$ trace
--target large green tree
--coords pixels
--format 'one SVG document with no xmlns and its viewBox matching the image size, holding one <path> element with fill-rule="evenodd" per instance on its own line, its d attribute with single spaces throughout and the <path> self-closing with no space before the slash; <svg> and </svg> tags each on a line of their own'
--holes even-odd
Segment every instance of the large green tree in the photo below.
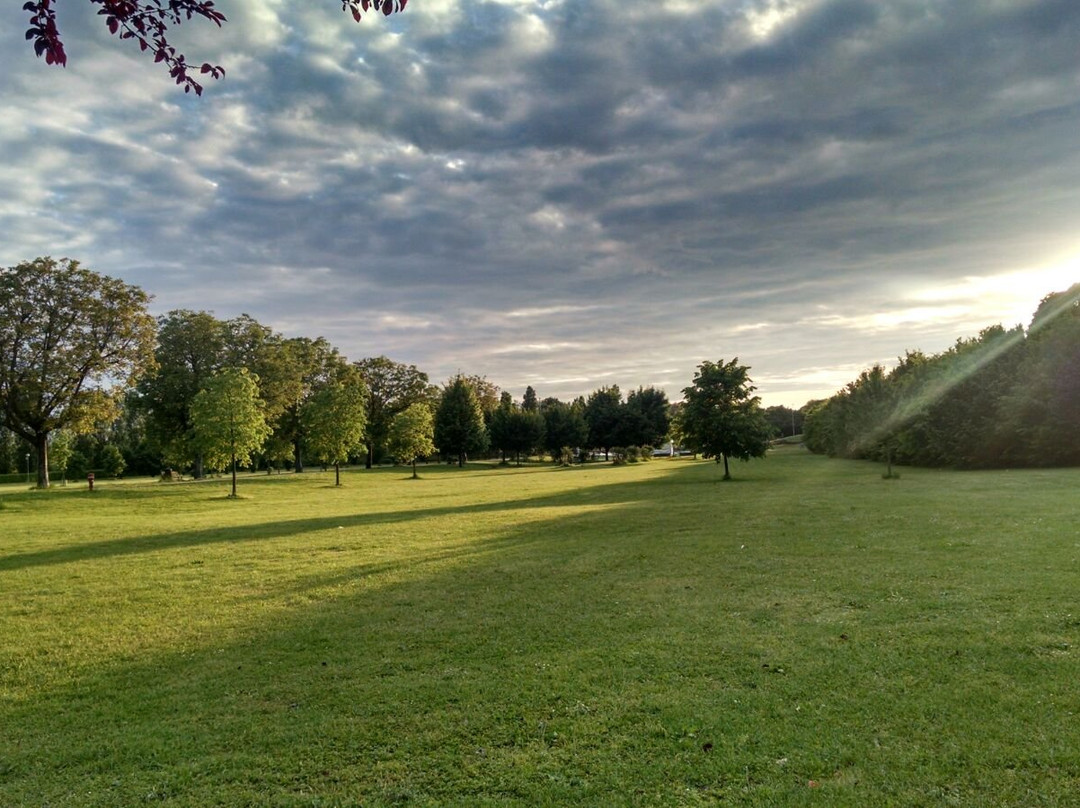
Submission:
<svg viewBox="0 0 1080 808">
<path fill-rule="evenodd" d="M 1003 420 L 1010 433 L 1017 436 L 1017 445 L 1010 454 L 1012 459 L 1031 466 L 1055 466 L 1080 465 L 1080 282 L 1066 290 L 1043 297 L 1030 325 L 1020 367 L 1015 368 L 1013 389 L 1002 407 Z"/>
<path fill-rule="evenodd" d="M 65 428 L 78 432 L 111 420 L 117 412 L 118 391 L 129 386 L 153 364 L 155 322 L 147 311 L 149 296 L 139 288 L 82 268 L 77 261 L 45 257 L 0 270 L 0 415 L 5 426 L 32 444 L 38 459 L 37 486 L 49 487 L 48 438 L 54 430 Z"/>
<path fill-rule="evenodd" d="M 138 407 L 146 413 L 147 440 L 161 455 L 167 465 L 185 468 L 192 465 L 195 478 L 203 477 L 203 456 L 193 441 L 193 427 L 190 409 L 194 398 L 214 374 L 223 368 L 229 332 L 225 323 L 207 311 L 173 310 L 158 318 L 158 329 L 154 372 L 143 377 L 136 388 Z"/>
<path fill-rule="evenodd" d="M 503 453 L 505 463 L 505 455 L 509 453 L 513 454 L 518 465 L 522 454 L 529 455 L 536 449 L 542 446 L 545 432 L 545 421 L 538 409 L 528 410 L 513 404 L 508 393 L 503 393 L 503 401 L 490 418 L 488 428 L 491 445 Z"/>
<path fill-rule="evenodd" d="M 295 473 L 304 472 L 305 428 L 301 414 L 306 403 L 319 390 L 330 384 L 356 383 L 351 378 L 349 365 L 336 349 L 324 338 L 301 337 L 275 341 L 268 344 L 262 360 L 260 380 L 260 392 L 269 391 L 276 396 L 277 405 L 267 413 L 274 431 L 264 450 L 269 461 L 291 458 Z"/>
<path fill-rule="evenodd" d="M 582 413 L 584 406 L 580 404 L 568 404 L 553 398 L 544 399 L 540 407 L 545 424 L 543 445 L 556 463 L 566 463 L 572 450 L 584 447 L 588 440 L 589 430 Z"/>
<path fill-rule="evenodd" d="M 620 445 L 620 428 L 623 411 L 621 391 L 617 385 L 599 388 L 591 394 L 586 401 L 583 416 L 588 427 L 588 444 L 591 449 L 603 449 L 606 458 L 611 447 Z"/>
<path fill-rule="evenodd" d="M 348 460 L 349 455 L 357 451 L 363 446 L 366 416 L 366 390 L 358 372 L 353 369 L 341 378 L 328 383 L 313 393 L 303 407 L 302 416 L 309 451 L 324 462 L 333 464 L 335 471 L 335 485 L 340 486 L 340 464 Z"/>
<path fill-rule="evenodd" d="M 258 394 L 257 379 L 245 368 L 227 368 L 213 376 L 193 400 L 191 410 L 195 443 L 212 469 L 230 468 L 232 483 L 231 497 L 237 497 L 237 464 L 249 464 L 253 455 L 258 452 L 270 432 Z"/>
<path fill-rule="evenodd" d="M 444 390 L 435 415 L 435 444 L 443 454 L 457 457 L 459 467 L 464 467 L 468 454 L 485 451 L 488 443 L 483 414 L 473 386 L 467 377 L 457 376 L 448 383 Z"/>
<path fill-rule="evenodd" d="M 724 465 L 724 480 L 730 480 L 729 457 L 747 461 L 753 457 L 763 457 L 768 447 L 770 429 L 761 409 L 759 397 L 753 395 L 754 387 L 749 376 L 749 367 L 738 364 L 737 358 L 726 363 L 705 361 L 700 365 L 691 385 L 683 390 L 684 400 L 680 413 L 680 433 L 683 443 L 689 448 Z"/>
<path fill-rule="evenodd" d="M 667 436 L 670 428 L 669 417 L 670 404 L 665 392 L 655 387 L 639 388 L 628 395 L 620 422 L 620 444 L 628 446 L 642 446 L 657 447 Z"/>
<path fill-rule="evenodd" d="M 396 362 L 384 356 L 364 358 L 354 364 L 360 372 L 368 391 L 367 408 L 367 429 L 365 439 L 367 450 L 366 467 L 371 468 L 376 458 L 376 453 L 385 446 L 391 423 L 397 415 L 416 403 L 433 402 L 436 396 L 435 389 L 429 382 L 427 375 L 414 366 Z"/>
</svg>

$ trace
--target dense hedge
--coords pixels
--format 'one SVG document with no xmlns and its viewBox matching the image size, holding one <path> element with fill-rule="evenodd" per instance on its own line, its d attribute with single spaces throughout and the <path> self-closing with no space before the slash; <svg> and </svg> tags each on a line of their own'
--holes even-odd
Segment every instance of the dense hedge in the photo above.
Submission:
<svg viewBox="0 0 1080 808">
<path fill-rule="evenodd" d="M 887 460 L 915 465 L 973 468 L 1080 465 L 1080 287 L 1079 283 L 1067 291 L 1044 298 L 1029 328 L 1005 329 L 999 325 L 983 330 L 977 338 L 959 340 L 949 351 L 933 356 L 909 351 L 892 371 L 875 365 L 828 400 L 807 408 L 804 442 L 811 450 L 835 456 Z"/>
</svg>

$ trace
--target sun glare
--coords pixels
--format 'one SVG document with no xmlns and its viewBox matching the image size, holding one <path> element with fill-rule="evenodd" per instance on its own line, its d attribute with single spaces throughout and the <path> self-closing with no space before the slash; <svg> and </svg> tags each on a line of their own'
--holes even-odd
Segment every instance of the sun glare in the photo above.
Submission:
<svg viewBox="0 0 1080 808">
<path fill-rule="evenodd" d="M 1080 281 L 1080 253 L 1066 260 L 1046 266 L 988 276 L 969 276 L 958 282 L 921 290 L 912 297 L 921 302 L 942 304 L 947 301 L 967 300 L 978 307 L 980 316 L 989 324 L 997 320 L 1007 327 L 1019 324 L 1026 326 L 1043 298 L 1052 293 L 1063 291 Z"/>
</svg>

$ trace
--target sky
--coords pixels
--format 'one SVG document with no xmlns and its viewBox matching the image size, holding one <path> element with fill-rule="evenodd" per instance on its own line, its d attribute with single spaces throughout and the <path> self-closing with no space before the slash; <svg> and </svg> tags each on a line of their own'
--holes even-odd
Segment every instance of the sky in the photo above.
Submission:
<svg viewBox="0 0 1080 808">
<path fill-rule="evenodd" d="M 1080 2 L 1067 0 L 410 0 L 405 13 L 353 22 L 336 0 L 220 0 L 223 28 L 192 20 L 173 39 L 190 61 L 224 65 L 226 78 L 208 82 L 201 98 L 185 94 L 134 45 L 111 38 L 90 3 L 68 0 L 57 8 L 69 65 L 48 67 L 24 39 L 28 15 L 15 3 L 0 11 L 0 267 L 51 254 L 138 285 L 154 296 L 153 312 L 204 308 L 225 319 L 245 312 L 287 336 L 325 337 L 351 359 L 382 355 L 417 366 L 438 383 L 459 372 L 484 376 L 519 399 L 528 384 L 542 397 L 572 398 L 607 385 L 661 387 L 676 401 L 701 362 L 740 359 L 766 404 L 792 406 L 829 396 L 868 367 L 914 350 L 936 353 L 992 324 L 1027 325 L 1040 299 L 1080 279 Z"/>
</svg>

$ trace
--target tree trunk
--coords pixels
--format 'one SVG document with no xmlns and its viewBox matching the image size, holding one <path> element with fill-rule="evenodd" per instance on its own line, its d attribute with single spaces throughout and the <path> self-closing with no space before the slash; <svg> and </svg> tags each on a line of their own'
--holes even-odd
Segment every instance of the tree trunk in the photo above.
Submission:
<svg viewBox="0 0 1080 808">
<path fill-rule="evenodd" d="M 373 468 L 374 448 L 374 443 L 372 442 L 367 444 L 367 449 L 365 463 L 365 468 L 369 470 Z"/>
<path fill-rule="evenodd" d="M 463 468 L 465 464 L 465 452 L 458 452 L 458 464 L 459 468 Z"/>
<path fill-rule="evenodd" d="M 232 499 L 237 497 L 237 467 L 235 454 L 233 455 L 231 465 L 232 490 L 231 495 Z"/>
<path fill-rule="evenodd" d="M 730 480 L 731 478 L 729 467 L 728 458 L 726 454 L 723 454 L 724 472 L 723 480 Z"/>
<path fill-rule="evenodd" d="M 294 460 L 294 473 L 302 473 L 304 470 L 302 459 L 301 449 L 299 439 L 294 442 L 293 448 Z"/>
<path fill-rule="evenodd" d="M 194 461 L 193 473 L 192 475 L 194 479 L 203 479 L 205 475 L 203 465 L 203 457 L 201 452 L 197 452 Z"/>
<path fill-rule="evenodd" d="M 418 479 L 418 476 L 416 468 L 416 458 L 413 458 L 412 463 L 412 479 Z"/>
<path fill-rule="evenodd" d="M 35 434 L 35 447 L 37 458 L 37 488 L 46 490 L 49 486 L 48 465 L 48 432 L 40 432 Z"/>
<path fill-rule="evenodd" d="M 335 473 L 335 486 L 341 487 L 340 476 L 340 472 L 339 463 L 335 461 L 334 465 Z"/>
</svg>

